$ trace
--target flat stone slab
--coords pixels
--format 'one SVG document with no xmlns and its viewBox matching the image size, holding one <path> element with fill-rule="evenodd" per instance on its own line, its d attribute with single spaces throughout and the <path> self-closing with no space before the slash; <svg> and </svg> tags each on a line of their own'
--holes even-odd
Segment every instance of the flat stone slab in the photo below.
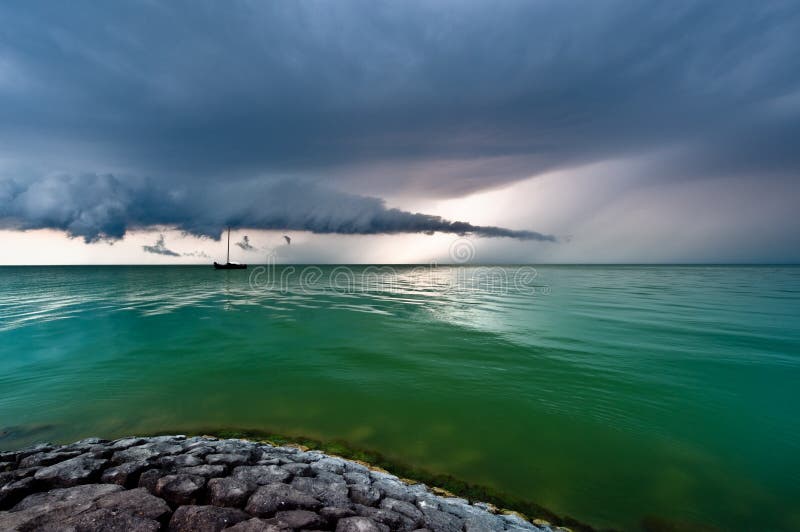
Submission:
<svg viewBox="0 0 800 532">
<path fill-rule="evenodd" d="M 177 532 L 192 532 L 219 531 L 235 525 L 240 522 L 248 520 L 251 516 L 239 509 L 218 507 L 213 505 L 193 506 L 179 506 L 173 515 L 169 523 L 169 530 Z"/>
<path fill-rule="evenodd" d="M 99 479 L 101 471 L 108 465 L 108 461 L 104 459 L 96 459 L 92 453 L 87 453 L 58 462 L 37 471 L 34 476 L 35 480 L 51 487 L 68 487 L 90 482 L 95 479 Z"/>
<path fill-rule="evenodd" d="M 44 444 L 18 451 L 0 453 L 3 466 L 0 476 L 0 531 L 62 530 L 67 531 L 180 531 L 286 532 L 308 530 L 347 532 L 429 532 L 552 531 L 565 530 L 538 522 L 534 524 L 514 514 L 499 513 L 490 505 L 435 494 L 422 484 L 408 484 L 387 472 L 372 470 L 361 464 L 319 452 L 234 439 L 222 440 L 211 437 L 162 436 L 146 438 L 126 438 L 114 441 L 91 438 L 63 446 Z"/>
</svg>

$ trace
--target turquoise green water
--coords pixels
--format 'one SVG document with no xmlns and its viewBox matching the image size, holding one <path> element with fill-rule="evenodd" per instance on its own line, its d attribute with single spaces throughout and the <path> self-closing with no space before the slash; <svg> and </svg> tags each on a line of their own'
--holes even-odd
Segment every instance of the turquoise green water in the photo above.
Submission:
<svg viewBox="0 0 800 532">
<path fill-rule="evenodd" d="M 524 495 L 554 510 L 594 524 L 635 530 L 646 515 L 737 530 L 797 530 L 800 522 L 800 267 L 585 267 L 540 267 L 532 280 L 511 267 L 493 273 L 468 267 L 432 270 L 400 267 L 380 278 L 358 266 L 351 272 L 326 267 L 305 272 L 305 284 L 298 280 L 302 268 L 219 272 L 207 267 L 3 267 L 0 274 L 0 448 L 13 448 L 35 441 L 211 427 L 242 427 L 324 438 L 341 438 L 428 469 Z M 283 276 L 283 286 L 266 286 L 267 280 Z"/>
</svg>

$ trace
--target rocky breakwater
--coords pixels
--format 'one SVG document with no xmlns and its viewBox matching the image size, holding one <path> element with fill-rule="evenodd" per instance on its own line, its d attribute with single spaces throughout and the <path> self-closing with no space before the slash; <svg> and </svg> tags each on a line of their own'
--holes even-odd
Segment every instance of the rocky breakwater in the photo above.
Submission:
<svg viewBox="0 0 800 532">
<path fill-rule="evenodd" d="M 409 484 L 388 473 L 323 453 L 242 440 L 205 437 L 164 436 L 110 441 L 93 438 L 62 446 L 41 445 L 20 451 L 0 453 L 0 530 L 95 531 L 195 531 L 285 532 L 295 530 L 325 530 L 343 532 L 430 531 L 436 532 L 479 531 L 549 531 L 558 529 L 542 523 L 534 524 L 515 514 L 500 513 L 489 505 L 436 495 L 423 484 Z"/>
</svg>

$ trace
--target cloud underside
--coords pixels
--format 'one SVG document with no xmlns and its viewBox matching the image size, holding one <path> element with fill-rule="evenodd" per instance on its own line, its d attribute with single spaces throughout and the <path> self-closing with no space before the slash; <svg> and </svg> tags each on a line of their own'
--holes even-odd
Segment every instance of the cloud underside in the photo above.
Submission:
<svg viewBox="0 0 800 532">
<path fill-rule="evenodd" d="M 80 175 L 57 175 L 25 182 L 0 180 L 0 227 L 22 229 L 50 228 L 66 231 L 70 236 L 83 237 L 87 242 L 122 238 L 128 230 L 167 225 L 192 234 L 218 238 L 224 227 L 308 231 L 316 233 L 358 234 L 435 233 L 471 234 L 486 237 L 506 237 L 524 240 L 555 241 L 553 236 L 527 230 L 516 230 L 492 226 L 480 226 L 461 221 L 450 221 L 437 216 L 387 208 L 381 199 L 340 192 L 312 181 L 255 181 L 232 184 L 167 189 L 149 180 L 109 175 L 84 174 Z M 162 238 L 153 246 L 145 246 L 147 252 L 169 255 Z M 244 249 L 251 244 L 245 241 L 238 244 Z"/>
<path fill-rule="evenodd" d="M 0 49 L 0 154 L 43 173 L 127 172 L 187 186 L 204 181 L 245 181 L 258 176 L 295 176 L 336 181 L 337 188 L 380 196 L 400 191 L 409 195 L 451 197 L 497 186 L 548 171 L 675 148 L 680 155 L 656 169 L 663 179 L 739 173 L 797 175 L 800 159 L 795 140 L 800 131 L 800 69 L 785 68 L 800 54 L 800 8 L 795 1 L 612 1 L 607 3 L 564 0 L 555 2 L 451 3 L 445 2 L 225 3 L 137 3 L 123 8 L 100 5 L 11 3 L 0 6 L 0 16 L 6 23 Z"/>
</svg>

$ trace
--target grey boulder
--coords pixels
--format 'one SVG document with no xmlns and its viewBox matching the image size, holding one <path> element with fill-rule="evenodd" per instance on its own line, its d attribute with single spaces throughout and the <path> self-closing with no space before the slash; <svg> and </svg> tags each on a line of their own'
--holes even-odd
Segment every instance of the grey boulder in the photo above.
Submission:
<svg viewBox="0 0 800 532">
<path fill-rule="evenodd" d="M 253 518 L 246 521 L 243 521 L 231 527 L 224 529 L 229 532 L 290 532 L 290 530 L 277 524 L 258 518 Z"/>
<path fill-rule="evenodd" d="M 205 478 L 197 476 L 187 475 L 168 475 L 158 479 L 155 489 L 157 495 L 173 506 L 196 504 L 205 486 Z"/>
<path fill-rule="evenodd" d="M 53 528 L 46 527 L 45 530 L 63 530 L 71 532 L 116 532 L 120 531 L 133 532 L 155 532 L 161 529 L 160 522 L 131 514 L 120 510 L 105 508 L 82 513 L 67 519 L 60 525 Z"/>
<path fill-rule="evenodd" d="M 106 469 L 101 476 L 101 482 L 106 483 L 112 483 L 128 487 L 136 485 L 142 472 L 149 467 L 148 461 L 136 461 L 132 462 L 128 462 Z"/>
<path fill-rule="evenodd" d="M 134 516 L 158 521 L 165 520 L 171 512 L 169 506 L 161 499 L 152 495 L 145 488 L 139 488 L 130 490 L 113 492 L 102 496 L 95 501 L 95 505 L 101 509 L 106 509 L 124 511 Z"/>
<path fill-rule="evenodd" d="M 255 489 L 253 485 L 243 480 L 232 478 L 214 478 L 208 481 L 208 492 L 209 502 L 213 505 L 217 506 L 236 507 L 243 507 Z"/>
<path fill-rule="evenodd" d="M 281 467 L 274 465 L 256 465 L 254 466 L 238 466 L 233 471 L 232 477 L 256 485 L 263 485 L 284 482 L 290 478 L 291 474 Z"/>
<path fill-rule="evenodd" d="M 246 511 L 253 515 L 261 517 L 266 517 L 274 515 L 278 511 L 287 510 L 302 509 L 315 510 L 320 508 L 322 504 L 319 500 L 288 485 L 275 483 L 260 487 L 256 491 L 249 499 L 246 507 Z"/>
<path fill-rule="evenodd" d="M 176 510 L 171 519 L 169 525 L 169 530 L 177 532 L 217 532 L 250 518 L 250 516 L 240 510 L 231 508 L 224 508 L 213 506 L 181 506 Z"/>
<path fill-rule="evenodd" d="M 38 481 L 52 487 L 61 488 L 75 486 L 82 483 L 90 482 L 95 479 L 99 479 L 102 469 L 108 464 L 108 460 L 102 459 L 97 459 L 92 455 L 87 453 L 55 464 L 41 469 L 35 473 L 34 478 Z"/>
<path fill-rule="evenodd" d="M 350 517 L 339 520 L 336 527 L 336 532 L 382 532 L 381 528 L 375 522 L 368 518 L 364 517 Z"/>
</svg>

